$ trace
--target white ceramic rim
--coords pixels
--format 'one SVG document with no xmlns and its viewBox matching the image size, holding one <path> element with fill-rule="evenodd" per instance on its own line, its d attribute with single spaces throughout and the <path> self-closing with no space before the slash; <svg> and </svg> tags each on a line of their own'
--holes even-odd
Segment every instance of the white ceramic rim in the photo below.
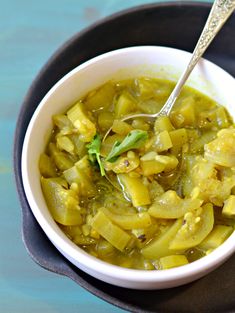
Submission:
<svg viewBox="0 0 235 313">
<path fill-rule="evenodd" d="M 183 266 L 171 269 L 165 270 L 148 271 L 123 268 L 118 266 L 107 263 L 90 255 L 73 243 L 60 229 L 56 224 L 52 225 L 44 216 L 38 206 L 29 182 L 29 169 L 27 165 L 28 159 L 30 135 L 38 115 L 40 111 L 52 93 L 70 77 L 75 73 L 103 59 L 111 57 L 120 54 L 128 52 L 128 50 L 141 49 L 144 54 L 145 49 L 153 48 L 155 49 L 172 50 L 175 52 L 189 55 L 188 52 L 177 49 L 165 47 L 141 46 L 125 48 L 106 53 L 96 57 L 78 66 L 67 74 L 54 85 L 41 101 L 34 113 L 31 119 L 27 129 L 23 145 L 22 156 L 22 176 L 25 193 L 30 207 L 36 219 L 48 237 L 53 243 L 70 261 L 83 270 L 89 273 L 97 272 L 97 275 L 93 274 L 96 278 L 109 282 L 105 277 L 111 277 L 118 280 L 136 283 L 161 283 L 186 279 L 186 283 L 194 279 L 187 280 L 188 277 L 199 277 L 210 271 L 226 260 L 231 254 L 235 252 L 235 233 L 232 234 L 223 244 L 208 255 L 196 261 Z M 217 69 L 234 79 L 233 77 L 213 63 L 204 59 L 203 62 L 210 66 L 217 67 Z M 125 284 L 118 284 L 117 285 L 124 286 Z M 178 283 L 172 285 L 176 286 Z"/>
</svg>

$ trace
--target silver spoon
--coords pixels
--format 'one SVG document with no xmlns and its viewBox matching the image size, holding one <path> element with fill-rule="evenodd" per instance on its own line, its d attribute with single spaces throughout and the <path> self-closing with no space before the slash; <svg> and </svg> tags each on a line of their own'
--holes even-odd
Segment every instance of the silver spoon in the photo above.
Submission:
<svg viewBox="0 0 235 313">
<path fill-rule="evenodd" d="M 147 118 L 153 119 L 162 116 L 168 116 L 180 93 L 183 87 L 189 76 L 201 57 L 224 24 L 235 9 L 235 0 L 215 0 L 207 20 L 200 37 L 194 50 L 189 63 L 179 79 L 176 85 L 165 104 L 159 112 L 152 114 L 146 114 L 142 113 L 129 115 L 121 119 L 121 121 L 125 121 L 130 119 L 142 117 Z M 103 141 L 104 141 L 112 128 L 110 128 L 103 137 Z"/>
</svg>

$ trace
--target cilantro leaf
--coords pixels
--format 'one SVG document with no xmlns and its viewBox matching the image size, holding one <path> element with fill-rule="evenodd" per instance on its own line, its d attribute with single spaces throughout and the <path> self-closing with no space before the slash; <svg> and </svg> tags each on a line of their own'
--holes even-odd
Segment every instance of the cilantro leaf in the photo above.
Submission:
<svg viewBox="0 0 235 313">
<path fill-rule="evenodd" d="M 97 160 L 100 170 L 102 176 L 105 176 L 105 171 L 102 163 L 100 157 L 100 156 L 101 138 L 99 134 L 96 134 L 91 142 L 87 145 L 85 146 L 88 148 L 88 152 L 89 158 L 92 163 L 95 163 Z"/>
<path fill-rule="evenodd" d="M 133 130 L 128 133 L 128 134 L 123 140 L 122 142 L 116 141 L 113 146 L 110 152 L 106 158 L 106 160 L 110 162 L 114 162 L 120 154 L 132 149 L 136 149 L 141 147 L 148 137 L 148 133 L 146 131 L 140 130 Z"/>
</svg>

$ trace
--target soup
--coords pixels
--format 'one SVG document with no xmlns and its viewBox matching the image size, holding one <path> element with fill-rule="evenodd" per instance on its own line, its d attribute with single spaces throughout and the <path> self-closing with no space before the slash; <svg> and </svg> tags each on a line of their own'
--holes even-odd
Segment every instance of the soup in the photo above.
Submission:
<svg viewBox="0 0 235 313">
<path fill-rule="evenodd" d="M 225 108 L 192 88 L 184 87 L 169 117 L 164 116 L 152 121 L 142 118 L 137 118 L 125 122 L 121 119 L 129 114 L 158 112 L 167 100 L 174 86 L 170 81 L 142 77 L 130 80 L 116 82 L 110 81 L 99 88 L 90 92 L 71 107 L 64 113 L 53 116 L 53 129 L 50 140 L 44 153 L 40 156 L 39 164 L 42 190 L 47 204 L 52 216 L 64 233 L 76 244 L 90 254 L 109 263 L 128 268 L 147 270 L 160 270 L 180 266 L 196 260 L 208 254 L 224 242 L 234 230 L 235 217 L 235 130 L 233 122 Z M 105 134 L 111 127 L 111 131 L 105 139 Z"/>
</svg>

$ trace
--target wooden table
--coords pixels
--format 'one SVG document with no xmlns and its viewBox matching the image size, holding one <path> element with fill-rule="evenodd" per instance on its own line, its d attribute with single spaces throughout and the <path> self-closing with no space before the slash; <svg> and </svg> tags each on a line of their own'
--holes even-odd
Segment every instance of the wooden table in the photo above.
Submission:
<svg viewBox="0 0 235 313">
<path fill-rule="evenodd" d="M 35 313 L 39 312 L 52 313 L 63 312 L 72 313 L 122 312 L 124 311 L 103 301 L 86 291 L 69 279 L 46 271 L 35 264 L 27 254 L 21 238 L 21 211 L 13 176 L 12 161 L 13 139 L 17 115 L 24 97 L 32 81 L 42 66 L 56 49 L 66 40 L 74 34 L 95 21 L 112 13 L 131 6 L 153 2 L 145 0 L 44 0 L 37 1 L 14 0 L 0 0 L 0 112 L 0 206 L 1 210 L 0 223 L 0 313 Z"/>
</svg>

